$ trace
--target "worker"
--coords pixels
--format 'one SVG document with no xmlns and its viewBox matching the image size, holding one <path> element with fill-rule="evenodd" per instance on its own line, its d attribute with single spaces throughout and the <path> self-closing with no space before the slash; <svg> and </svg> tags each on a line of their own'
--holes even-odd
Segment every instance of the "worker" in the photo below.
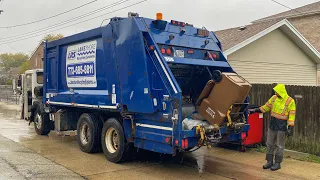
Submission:
<svg viewBox="0 0 320 180">
<path fill-rule="evenodd" d="M 275 94 L 267 101 L 265 105 L 264 105 L 259 108 L 249 110 L 249 113 L 257 112 L 260 113 L 265 113 L 271 111 L 271 117 L 268 130 L 267 139 L 267 150 L 266 157 L 267 163 L 263 167 L 263 169 L 279 170 L 281 167 L 281 163 L 283 160 L 283 155 L 286 135 L 292 137 L 295 118 L 296 107 L 294 99 L 288 95 L 284 84 L 277 84 L 273 89 Z M 276 149 L 275 156 L 274 154 L 275 148 Z"/>
</svg>

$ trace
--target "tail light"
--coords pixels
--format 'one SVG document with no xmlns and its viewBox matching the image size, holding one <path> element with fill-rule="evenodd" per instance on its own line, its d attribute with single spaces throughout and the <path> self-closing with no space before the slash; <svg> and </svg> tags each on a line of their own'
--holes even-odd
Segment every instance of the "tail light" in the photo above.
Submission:
<svg viewBox="0 0 320 180">
<path fill-rule="evenodd" d="M 185 147 L 187 150 L 188 146 L 188 139 L 185 139 Z"/>
<path fill-rule="evenodd" d="M 155 45 L 150 45 L 149 47 L 149 51 L 150 49 L 151 51 L 155 49 L 154 46 Z"/>
<path fill-rule="evenodd" d="M 185 149 L 185 142 L 183 138 L 182 143 L 182 148 Z"/>
<path fill-rule="evenodd" d="M 169 47 L 166 51 L 167 54 L 170 55 L 171 55 L 171 49 Z"/>
<path fill-rule="evenodd" d="M 172 26 L 173 25 L 180 26 L 184 27 L 186 24 L 186 23 L 178 21 L 172 20 L 171 21 Z"/>
<path fill-rule="evenodd" d="M 245 139 L 247 135 L 246 136 L 246 132 L 242 132 L 241 135 L 241 139 Z"/>
<path fill-rule="evenodd" d="M 189 54 L 193 54 L 195 52 L 192 50 L 188 50 L 187 53 Z"/>
<path fill-rule="evenodd" d="M 214 60 L 215 58 L 216 60 L 217 56 L 214 52 L 212 56 Z"/>
<path fill-rule="evenodd" d="M 163 54 L 167 53 L 166 52 L 165 48 L 161 48 L 161 53 Z"/>
<path fill-rule="evenodd" d="M 206 54 L 206 59 L 213 60 L 211 59 L 217 60 L 218 57 L 216 53 L 212 52 L 209 52 L 209 50 Z"/>
</svg>

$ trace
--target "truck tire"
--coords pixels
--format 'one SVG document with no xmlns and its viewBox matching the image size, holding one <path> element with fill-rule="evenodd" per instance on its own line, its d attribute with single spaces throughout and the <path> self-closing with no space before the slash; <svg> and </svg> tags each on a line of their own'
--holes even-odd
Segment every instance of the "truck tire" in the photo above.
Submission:
<svg viewBox="0 0 320 180">
<path fill-rule="evenodd" d="M 107 159 L 112 162 L 117 163 L 123 161 L 128 150 L 128 146 L 125 141 L 125 137 L 122 125 L 120 123 L 117 119 L 113 118 L 109 118 L 104 124 L 102 131 L 101 138 L 101 142 L 103 151 Z"/>
<path fill-rule="evenodd" d="M 39 104 L 35 106 L 35 108 L 33 118 L 34 126 L 35 130 L 38 135 L 48 135 L 50 133 L 51 129 L 49 115 L 47 113 L 43 112 L 41 108 L 41 104 Z"/>
<path fill-rule="evenodd" d="M 82 151 L 88 153 L 92 153 L 99 152 L 101 149 L 101 145 L 100 141 L 101 137 L 102 123 L 94 114 L 88 114 L 86 113 L 81 115 L 78 121 L 77 126 L 77 141 L 79 146 Z"/>
</svg>

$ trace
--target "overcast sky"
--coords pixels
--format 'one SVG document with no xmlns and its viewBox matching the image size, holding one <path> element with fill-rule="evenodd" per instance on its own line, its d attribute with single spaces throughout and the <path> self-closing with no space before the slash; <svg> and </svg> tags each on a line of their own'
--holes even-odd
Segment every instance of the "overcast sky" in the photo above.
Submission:
<svg viewBox="0 0 320 180">
<path fill-rule="evenodd" d="M 115 16 L 127 16 L 127 11 L 137 12 L 144 17 L 155 18 L 156 12 L 162 12 L 164 20 L 170 20 L 172 19 L 187 22 L 193 24 L 197 27 L 205 26 L 208 29 L 214 31 L 248 24 L 252 21 L 257 19 L 288 10 L 288 9 L 277 4 L 269 0 L 150 0 L 129 8 L 109 14 L 87 22 L 72 26 L 69 25 L 80 21 L 104 14 L 140 1 L 142 0 L 130 0 L 122 4 L 87 17 L 61 26 L 49 29 L 48 31 L 52 31 L 56 29 L 60 29 L 52 33 L 60 33 L 66 36 L 70 35 L 100 26 L 103 19 L 109 18 Z M 0 0 L 4 2 L 0 7 L 4 12 L 0 15 L 0 26 L 5 27 L 34 21 L 48 17 L 68 10 L 89 2 L 94 0 L 4 0 Z M 2 38 L 19 35 L 27 32 L 32 31 L 62 22 L 72 18 L 78 17 L 84 14 L 119 1 L 120 0 L 96 0 L 96 1 L 84 7 L 63 15 L 44 21 L 30 25 L 8 29 L 4 28 L 0 29 L 0 53 L 11 52 L 23 52 L 29 54 L 35 49 L 43 35 L 46 31 L 33 34 L 32 36 L 39 35 L 39 36 L 23 40 L 25 38 L 30 37 L 30 35 L 23 38 L 13 39 L 17 42 L 11 42 L 7 40 L 10 46 L 4 43 Z M 316 0 L 279 0 L 277 1 L 292 8 L 295 8 L 318 1 Z M 63 29 L 61 29 L 65 26 L 71 26 Z"/>
</svg>

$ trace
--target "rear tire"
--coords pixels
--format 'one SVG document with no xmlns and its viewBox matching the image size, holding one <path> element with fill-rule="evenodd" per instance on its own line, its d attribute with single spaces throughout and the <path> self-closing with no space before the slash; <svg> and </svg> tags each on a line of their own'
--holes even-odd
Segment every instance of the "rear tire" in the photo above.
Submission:
<svg viewBox="0 0 320 180">
<path fill-rule="evenodd" d="M 81 115 L 78 121 L 77 126 L 77 141 L 80 148 L 83 152 L 89 153 L 93 153 L 98 152 L 101 150 L 101 146 L 100 142 L 101 136 L 102 123 L 98 117 L 97 117 L 93 114 L 86 114 L 86 113 Z"/>
<path fill-rule="evenodd" d="M 113 118 L 109 118 L 104 124 L 104 126 L 102 130 L 101 139 L 102 148 L 105 155 L 108 160 L 115 163 L 118 163 L 124 160 L 126 155 L 129 148 L 129 144 L 126 144 L 125 139 L 123 128 L 119 121 L 117 119 Z"/>
<path fill-rule="evenodd" d="M 41 110 L 41 104 L 37 105 L 34 111 L 33 119 L 34 125 L 35 130 L 38 135 L 48 135 L 50 133 L 51 129 L 49 115 Z"/>
</svg>

